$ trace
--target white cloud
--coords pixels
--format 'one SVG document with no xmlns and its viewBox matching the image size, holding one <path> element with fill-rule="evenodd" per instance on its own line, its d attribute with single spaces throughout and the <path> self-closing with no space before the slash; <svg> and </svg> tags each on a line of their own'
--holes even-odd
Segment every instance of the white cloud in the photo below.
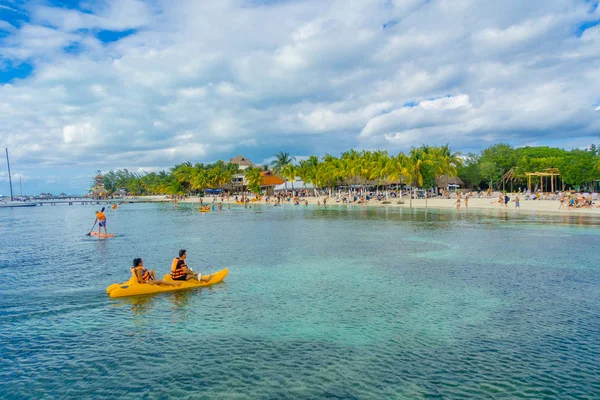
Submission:
<svg viewBox="0 0 600 400">
<path fill-rule="evenodd" d="M 118 168 L 167 168 L 180 161 L 213 161 L 240 153 L 260 161 L 281 150 L 295 154 L 336 153 L 351 147 L 380 148 L 395 152 L 423 143 L 450 143 L 456 150 L 480 148 L 492 142 L 569 144 L 597 140 L 600 130 L 599 112 L 600 25 L 577 33 L 582 22 L 597 19 L 597 11 L 577 0 L 435 1 L 418 0 L 354 2 L 340 1 L 277 2 L 273 4 L 231 1 L 206 2 L 190 0 L 177 3 L 105 0 L 74 9 L 30 3 L 25 10 L 31 19 L 23 25 L 0 23 L 0 29 L 9 34 L 0 40 L 0 70 L 23 62 L 33 64 L 33 75 L 0 86 L 0 139 L 29 176 L 44 176 L 43 168 L 88 170 Z M 135 32 L 115 42 L 104 43 L 95 35 L 98 30 L 124 31 L 132 28 Z"/>
<path fill-rule="evenodd" d="M 74 142 L 89 142 L 90 140 L 95 138 L 96 131 L 91 123 L 84 123 L 80 124 L 68 125 L 63 127 L 63 131 L 64 143 L 68 144 Z"/>
<path fill-rule="evenodd" d="M 64 31 L 70 32 L 82 29 L 89 29 L 98 28 L 108 30 L 114 30 L 118 31 L 136 28 L 145 25 L 149 22 L 151 17 L 146 5 L 142 1 L 134 0 L 120 0 L 118 1 L 100 1 L 89 3 L 89 9 L 84 11 L 62 8 L 46 6 L 38 6 L 32 8 L 31 16 L 35 22 L 49 24 Z"/>
</svg>

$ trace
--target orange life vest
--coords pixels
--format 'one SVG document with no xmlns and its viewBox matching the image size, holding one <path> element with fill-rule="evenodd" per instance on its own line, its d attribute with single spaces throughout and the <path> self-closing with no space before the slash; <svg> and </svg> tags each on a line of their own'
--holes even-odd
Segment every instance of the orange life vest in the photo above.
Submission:
<svg viewBox="0 0 600 400">
<path fill-rule="evenodd" d="M 137 279 L 137 270 L 140 270 L 141 268 L 141 273 L 142 279 L 146 282 L 147 282 L 153 279 L 152 278 L 148 270 L 142 267 L 142 266 L 138 266 L 136 267 L 132 267 L 131 269 L 133 273 L 136 277 Z"/>
<path fill-rule="evenodd" d="M 185 261 L 177 257 L 176 256 L 173 261 L 171 269 L 171 278 L 173 279 L 177 279 L 182 277 L 186 275 L 186 272 L 184 272 L 183 267 L 187 267 Z"/>
<path fill-rule="evenodd" d="M 106 219 L 105 214 L 101 212 L 96 212 L 96 216 L 99 221 L 107 220 Z"/>
</svg>

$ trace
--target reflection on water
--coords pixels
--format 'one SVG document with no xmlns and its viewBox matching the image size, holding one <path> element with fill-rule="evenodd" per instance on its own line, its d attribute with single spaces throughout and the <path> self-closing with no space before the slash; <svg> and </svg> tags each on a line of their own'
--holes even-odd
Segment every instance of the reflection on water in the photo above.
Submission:
<svg viewBox="0 0 600 400">
<path fill-rule="evenodd" d="M 153 295 L 146 296 L 136 296 L 124 298 L 121 300 L 131 307 L 131 311 L 134 316 L 142 316 L 147 313 L 152 309 L 153 304 L 155 300 Z"/>
<path fill-rule="evenodd" d="M 193 295 L 193 290 L 184 290 L 180 291 L 169 292 L 167 295 L 168 300 L 172 303 L 172 310 L 176 312 L 179 316 L 183 314 L 189 309 L 189 304 L 191 299 Z"/>
</svg>

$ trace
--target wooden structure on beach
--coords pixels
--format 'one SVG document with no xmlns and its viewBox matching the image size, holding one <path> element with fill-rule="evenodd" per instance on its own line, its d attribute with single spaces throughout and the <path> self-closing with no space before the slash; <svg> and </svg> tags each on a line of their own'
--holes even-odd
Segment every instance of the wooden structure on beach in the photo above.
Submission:
<svg viewBox="0 0 600 400">
<path fill-rule="evenodd" d="M 244 170 L 251 167 L 254 167 L 254 165 L 249 159 L 244 157 L 240 155 L 230 159 L 230 163 L 238 165 L 239 170 Z"/>
<path fill-rule="evenodd" d="M 500 180 L 502 184 L 502 190 L 505 191 L 505 187 L 508 182 L 510 182 L 510 191 L 513 192 L 513 184 L 517 179 L 513 168 L 512 168 L 504 174 L 500 179 Z"/>
<path fill-rule="evenodd" d="M 269 170 L 260 172 L 261 180 L 261 188 L 265 190 L 268 195 L 274 195 L 274 188 L 278 185 L 284 184 L 285 182 L 283 179 L 276 175 L 272 171 Z"/>
<path fill-rule="evenodd" d="M 551 187 L 551 192 L 555 192 L 555 177 L 558 179 L 560 176 L 558 168 L 549 168 L 542 172 L 527 172 L 524 174 L 528 176 L 528 187 L 529 191 L 532 191 L 532 177 L 540 177 L 540 192 L 544 192 L 544 177 L 550 177 Z"/>
<path fill-rule="evenodd" d="M 92 198 L 94 199 L 98 199 L 107 198 L 109 193 L 108 192 L 104 187 L 103 175 L 99 172 L 98 173 L 94 178 L 95 185 L 92 189 Z"/>
<path fill-rule="evenodd" d="M 231 158 L 229 162 L 238 166 L 239 173 L 235 174 L 232 178 L 231 183 L 231 189 L 227 187 L 221 187 L 225 190 L 237 189 L 241 189 L 245 186 L 247 186 L 247 182 L 243 171 L 247 169 L 256 166 L 249 159 L 242 156 L 243 155 L 238 155 L 237 157 Z"/>
<path fill-rule="evenodd" d="M 449 190 L 450 186 L 455 187 L 463 187 L 464 183 L 458 176 L 452 177 L 448 175 L 442 175 L 435 178 L 437 187 L 442 188 L 446 188 L 444 189 Z"/>
</svg>

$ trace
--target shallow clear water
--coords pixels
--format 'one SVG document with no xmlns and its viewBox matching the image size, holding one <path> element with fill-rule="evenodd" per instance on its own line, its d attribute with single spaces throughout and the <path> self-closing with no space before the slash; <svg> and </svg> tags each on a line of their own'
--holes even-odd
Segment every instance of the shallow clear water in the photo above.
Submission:
<svg viewBox="0 0 600 400">
<path fill-rule="evenodd" d="M 30 209 L 0 209 L 0 398 L 143 398 L 323 398 L 600 398 L 600 220 L 583 216 L 546 216 L 502 210 L 471 212 L 423 210 L 286 207 L 240 208 L 203 214 L 188 204 L 126 204 L 108 214 L 108 229 L 119 236 L 104 241 L 85 236 L 98 206 L 47 206 Z M 206 273 L 227 267 L 231 270 L 224 283 L 210 288 L 138 298 L 111 299 L 104 293 L 107 285 L 129 279 L 128 267 L 134 257 L 141 257 L 162 276 L 180 247 L 188 249 L 188 265 Z"/>
</svg>

